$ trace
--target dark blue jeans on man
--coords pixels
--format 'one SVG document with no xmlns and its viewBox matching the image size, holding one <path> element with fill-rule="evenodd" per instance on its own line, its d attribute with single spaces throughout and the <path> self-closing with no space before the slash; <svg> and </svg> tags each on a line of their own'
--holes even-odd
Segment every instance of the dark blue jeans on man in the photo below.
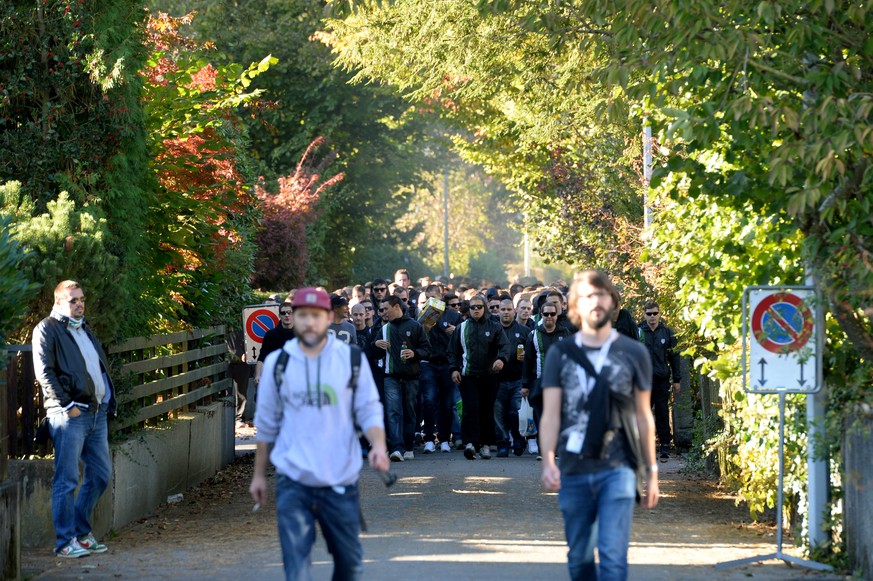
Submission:
<svg viewBox="0 0 873 581">
<path fill-rule="evenodd" d="M 384 382 L 384 402 L 387 424 L 386 423 L 389 453 L 396 451 L 404 452 L 413 451 L 415 435 L 417 425 L 415 411 L 415 406 L 418 387 L 418 379 L 402 379 L 391 376 L 386 376 Z"/>
<path fill-rule="evenodd" d="M 56 537 L 56 549 L 60 549 L 74 538 L 92 532 L 91 517 L 94 507 L 108 485 L 112 470 L 108 443 L 107 404 L 102 404 L 96 409 L 80 409 L 80 416 L 72 418 L 65 412 L 54 413 L 48 417 L 54 450 L 54 474 L 52 486 L 52 514 Z M 84 475 L 82 485 L 76 497 L 75 492 L 79 484 L 79 462 L 81 458 L 84 468 Z"/>
<path fill-rule="evenodd" d="M 519 455 L 524 448 L 525 442 L 518 430 L 518 419 L 521 400 L 522 379 L 512 381 L 500 382 L 494 406 L 494 422 L 496 431 L 498 452 L 508 451 L 510 444 L 510 434 L 514 449 L 519 451 Z"/>
<path fill-rule="evenodd" d="M 283 475 L 277 475 L 276 494 L 278 529 L 286 581 L 311 580 L 311 552 L 315 539 L 315 524 L 317 520 L 325 539 L 328 550 L 334 558 L 334 573 L 332 578 L 336 581 L 350 581 L 360 579 L 363 571 L 363 550 L 359 539 L 360 517 L 359 493 L 357 484 L 340 487 L 311 487 L 300 484 Z"/>
<path fill-rule="evenodd" d="M 451 378 L 451 370 L 448 364 L 435 364 L 428 362 L 422 362 L 419 383 L 423 401 L 424 425 L 423 429 L 425 441 L 432 441 L 435 434 L 440 442 L 449 442 L 452 428 L 453 412 L 453 398 L 455 386 Z"/>
<path fill-rule="evenodd" d="M 566 539 L 569 547 L 568 562 L 571 581 L 624 581 L 628 574 L 627 557 L 636 491 L 636 475 L 630 467 L 618 467 L 591 473 L 561 474 L 561 487 L 558 494 L 559 507 L 563 515 Z M 595 545 L 598 549 L 599 565 L 599 575 L 594 556 Z"/>
</svg>

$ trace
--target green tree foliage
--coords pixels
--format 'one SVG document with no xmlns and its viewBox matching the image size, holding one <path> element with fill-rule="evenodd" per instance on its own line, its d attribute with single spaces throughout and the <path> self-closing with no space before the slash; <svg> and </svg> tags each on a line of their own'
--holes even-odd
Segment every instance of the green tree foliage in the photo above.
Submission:
<svg viewBox="0 0 873 581">
<path fill-rule="evenodd" d="M 641 179 L 630 159 L 639 154 L 638 125 L 599 122 L 596 108 L 610 99 L 585 80 L 600 62 L 595 54 L 577 47 L 555 45 L 548 36 L 527 31 L 522 25 L 528 12 L 521 9 L 482 15 L 474 3 L 445 0 L 430 2 L 412 0 L 392 3 L 354 3 L 361 10 L 347 11 L 347 18 L 330 20 L 328 39 L 343 66 L 356 73 L 354 80 L 389 83 L 421 107 L 432 108 L 453 128 L 452 143 L 466 160 L 480 165 L 511 188 L 538 250 L 546 259 L 607 268 L 632 285 L 638 285 L 640 273 L 634 260 L 639 252 L 639 223 L 642 217 Z"/>
<path fill-rule="evenodd" d="M 458 277 L 484 278 L 506 283 L 505 264 L 519 259 L 520 233 L 511 227 L 513 222 L 520 222 L 518 213 L 509 201 L 509 193 L 499 181 L 486 175 L 482 169 L 454 158 L 448 167 L 446 175 L 432 175 L 426 186 L 417 190 L 409 207 L 409 213 L 399 222 L 400 227 L 419 230 L 413 241 L 423 250 L 422 256 L 426 273 L 442 274 L 444 267 L 444 178 L 448 179 L 449 274 Z"/>
<path fill-rule="evenodd" d="M 149 57 L 142 73 L 144 81 L 143 99 L 152 157 L 151 166 L 159 186 L 153 226 L 156 247 L 161 260 L 157 274 L 166 287 L 161 302 L 166 324 L 178 320 L 190 325 L 238 324 L 239 310 L 250 293 L 249 280 L 254 268 L 255 236 L 261 214 L 260 204 L 252 189 L 257 176 L 248 153 L 248 135 L 237 113 L 243 107 L 257 106 L 260 91 L 251 88 L 252 81 L 277 61 L 268 55 L 246 68 L 236 64 L 214 66 L 209 58 L 210 45 L 203 45 L 181 36 L 180 29 L 191 24 L 191 15 L 175 19 L 159 12 L 150 16 L 147 23 Z"/>
<path fill-rule="evenodd" d="M 252 62 L 269 53 L 278 59 L 270 74 L 256 79 L 252 86 L 262 89 L 273 104 L 247 120 L 254 150 L 266 180 L 291 175 L 311 142 L 322 136 L 338 155 L 329 172 L 345 174 L 341 183 L 325 192 L 319 202 L 318 219 L 308 227 L 309 258 L 308 281 L 333 286 L 382 275 L 399 267 L 410 238 L 394 228 L 396 220 L 405 214 L 413 186 L 420 184 L 419 172 L 433 162 L 423 153 L 430 140 L 426 117 L 383 86 L 349 86 L 349 75 L 336 69 L 329 48 L 317 40 L 324 4 L 308 0 L 275 1 L 271 0 L 152 0 L 152 6 L 178 14 L 197 9 L 198 15 L 192 26 L 193 37 L 215 43 L 221 53 L 216 62 Z"/>
<path fill-rule="evenodd" d="M 138 0 L 115 0 L 97 3 L 50 0 L 35 2 L 19 0 L 1 3 L 0 10 L 0 174 L 0 181 L 17 180 L 23 196 L 33 201 L 31 216 L 17 215 L 19 220 L 64 214 L 69 203 L 92 218 L 102 236 L 93 271 L 102 273 L 114 285 L 99 316 L 114 325 L 105 336 L 132 335 L 143 331 L 155 309 L 149 298 L 154 275 L 147 228 L 154 199 L 139 101 L 140 82 L 136 73 L 143 61 L 142 26 L 144 13 Z M 33 295 L 28 304 L 31 313 L 44 311 L 48 303 L 37 303 L 61 279 L 71 277 L 71 273 L 37 270 L 31 279 L 44 287 L 41 297 Z M 73 272 L 89 271 L 90 255 L 77 253 Z M 60 249 L 46 247 L 48 263 L 56 259 Z M 107 252 L 111 255 L 114 272 L 108 271 Z M 62 191 L 69 193 L 62 203 L 57 194 Z M 132 297 L 144 297 L 133 309 Z M 56 201 L 61 205 L 50 211 L 48 203 Z M 80 234 L 71 230 L 59 239 Z M 28 241 L 20 241 L 29 250 Z"/>
<path fill-rule="evenodd" d="M 45 214 L 32 215 L 34 203 L 22 191 L 17 181 L 0 186 L 0 202 L 13 223 L 11 234 L 12 242 L 28 252 L 18 260 L 19 273 L 15 278 L 34 281 L 44 281 L 37 290 L 35 299 L 31 296 L 23 304 L 39 305 L 30 309 L 10 337 L 17 342 L 27 342 L 31 330 L 37 322 L 48 314 L 54 301 L 53 292 L 56 283 L 66 279 L 76 280 L 82 284 L 89 299 L 89 311 L 96 314 L 91 323 L 98 335 L 108 341 L 118 337 L 120 311 L 113 306 L 122 300 L 122 291 L 114 279 L 118 269 L 118 258 L 109 252 L 107 245 L 109 234 L 107 221 L 94 207 L 79 207 L 66 192 L 61 192 L 57 199 L 48 202 Z"/>
<path fill-rule="evenodd" d="M 0 371 L 4 370 L 6 365 L 6 350 L 7 336 L 17 328 L 27 309 L 27 304 L 31 294 L 37 291 L 38 286 L 29 280 L 22 267 L 22 263 L 27 257 L 27 253 L 18 242 L 13 239 L 10 230 L 11 216 L 0 216 L 0 292 L 4 298 L 0 305 Z M 18 188 L 18 184 L 7 184 L 0 187 L 0 192 L 4 196 L 8 188 Z"/>
</svg>

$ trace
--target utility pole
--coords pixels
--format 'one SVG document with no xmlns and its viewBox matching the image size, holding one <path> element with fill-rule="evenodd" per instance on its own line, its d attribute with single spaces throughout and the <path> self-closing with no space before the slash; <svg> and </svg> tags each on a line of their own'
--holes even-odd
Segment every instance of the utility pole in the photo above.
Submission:
<svg viewBox="0 0 873 581">
<path fill-rule="evenodd" d="M 827 398 L 827 385 L 823 384 L 817 392 L 806 395 L 807 437 L 807 468 L 808 472 L 807 497 L 809 542 L 810 548 L 822 547 L 828 540 L 828 535 L 824 529 L 825 515 L 829 492 L 829 461 L 825 452 L 826 447 L 824 443 L 825 433 L 824 423 Z M 816 322 L 816 327 L 819 334 L 818 344 L 823 348 L 826 338 L 823 319 L 824 305 L 819 305 L 816 311 L 821 315 Z M 817 286 L 810 269 L 807 265 L 806 284 L 810 286 Z M 824 303 L 823 292 L 818 296 Z"/>
<path fill-rule="evenodd" d="M 523 236 L 524 260 L 524 277 L 530 277 L 530 244 L 529 235 L 526 229 Z"/>
<path fill-rule="evenodd" d="M 644 122 L 643 147 L 644 179 L 645 183 L 644 198 L 644 225 L 647 229 L 652 223 L 652 212 L 648 202 L 648 195 L 652 174 L 652 136 L 651 127 L 646 119 Z"/>
<path fill-rule="evenodd" d="M 446 280 L 448 280 L 450 270 L 449 269 L 449 217 L 448 210 L 449 206 L 448 202 L 449 188 L 449 181 L 448 172 L 444 170 L 443 183 L 443 199 L 444 221 L 444 264 L 443 275 Z"/>
</svg>

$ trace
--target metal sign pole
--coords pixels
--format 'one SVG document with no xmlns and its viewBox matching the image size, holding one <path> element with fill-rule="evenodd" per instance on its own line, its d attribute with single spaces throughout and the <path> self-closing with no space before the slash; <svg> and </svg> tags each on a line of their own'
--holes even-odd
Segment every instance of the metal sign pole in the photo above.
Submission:
<svg viewBox="0 0 873 581">
<path fill-rule="evenodd" d="M 833 571 L 831 566 L 787 555 L 783 551 L 783 518 L 785 462 L 784 455 L 786 394 L 791 393 L 815 394 L 821 387 L 821 355 L 822 351 L 820 301 L 816 298 L 815 328 L 809 328 L 811 314 L 804 299 L 817 296 L 812 287 L 746 287 L 742 301 L 743 316 L 742 320 L 743 336 L 742 363 L 743 383 L 746 393 L 779 394 L 778 482 L 776 511 L 777 549 L 774 553 L 716 564 L 717 569 L 776 559 L 820 571 Z M 811 338 L 816 369 L 811 383 L 803 373 L 810 360 L 807 343 Z M 765 376 L 768 365 L 780 369 L 783 377 Z M 754 379 L 750 378 L 755 365 L 760 365 L 759 375 Z M 782 385 L 772 385 L 774 381 L 785 381 Z"/>
</svg>

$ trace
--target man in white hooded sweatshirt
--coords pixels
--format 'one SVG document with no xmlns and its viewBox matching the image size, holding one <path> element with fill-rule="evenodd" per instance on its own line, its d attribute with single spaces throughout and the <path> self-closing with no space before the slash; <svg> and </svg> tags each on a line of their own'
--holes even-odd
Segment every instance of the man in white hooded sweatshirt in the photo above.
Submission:
<svg viewBox="0 0 873 581">
<path fill-rule="evenodd" d="M 327 333 L 332 319 L 330 298 L 322 289 L 304 288 L 296 293 L 293 301 L 296 338 L 266 358 L 260 384 L 256 411 L 257 443 L 254 474 L 249 491 L 257 504 L 265 504 L 267 491 L 266 472 L 268 458 L 277 469 L 276 496 L 279 534 L 286 580 L 310 579 L 310 556 L 315 537 L 315 521 L 319 523 L 335 565 L 334 579 L 360 579 L 362 572 L 363 552 L 359 538 L 360 516 L 358 481 L 362 465 L 361 446 L 356 435 L 355 422 L 363 430 L 371 446 L 368 456 L 370 466 L 385 473 L 389 466 L 385 437 L 382 408 L 366 357 L 362 357 L 356 386 L 351 387 L 352 370 L 351 347 Z M 276 383 L 276 367 L 281 358 L 286 360 L 280 383 Z"/>
</svg>

